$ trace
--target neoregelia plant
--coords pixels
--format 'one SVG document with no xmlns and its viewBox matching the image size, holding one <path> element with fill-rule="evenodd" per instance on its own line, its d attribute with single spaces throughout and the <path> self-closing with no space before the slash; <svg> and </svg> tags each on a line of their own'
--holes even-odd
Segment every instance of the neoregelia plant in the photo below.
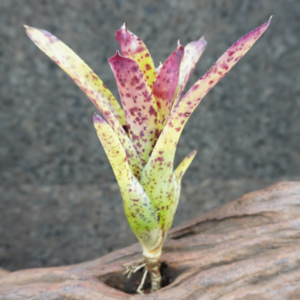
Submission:
<svg viewBox="0 0 300 300">
<path fill-rule="evenodd" d="M 123 111 L 115 98 L 94 72 L 67 46 L 49 32 L 26 26 L 27 34 L 34 43 L 65 71 L 69 74 L 78 86 L 84 91 L 101 113 L 104 118 L 94 114 L 94 124 L 99 138 L 106 152 L 121 190 L 126 217 L 132 229 L 142 246 L 144 259 L 127 267 L 129 273 L 145 267 L 144 279 L 148 271 L 151 275 L 152 291 L 160 289 L 161 276 L 159 269 L 163 243 L 172 224 L 179 199 L 181 182 L 182 177 L 195 156 L 198 149 L 193 150 L 173 172 L 174 157 L 178 141 L 184 126 L 192 113 L 203 98 L 220 79 L 237 63 L 269 26 L 270 20 L 240 39 L 223 54 L 206 74 L 197 81 L 181 99 L 180 98 L 190 76 L 206 45 L 204 38 L 190 43 L 184 47 L 178 43 L 177 49 L 168 57 L 164 64 L 156 69 L 148 50 L 143 42 L 123 26 L 116 34 L 123 57 L 118 53 L 108 60 L 116 79 L 123 108 Z M 142 282 L 139 288 L 141 292 Z"/>
</svg>

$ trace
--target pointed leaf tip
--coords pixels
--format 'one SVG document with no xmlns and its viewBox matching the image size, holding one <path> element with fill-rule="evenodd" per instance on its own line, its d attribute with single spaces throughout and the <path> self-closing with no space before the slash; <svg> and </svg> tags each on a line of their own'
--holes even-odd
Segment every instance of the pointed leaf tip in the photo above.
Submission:
<svg viewBox="0 0 300 300">
<path fill-rule="evenodd" d="M 100 122 L 101 123 L 105 123 L 105 120 L 100 116 L 96 113 L 94 113 L 93 118 L 93 122 L 95 123 Z"/>
<path fill-rule="evenodd" d="M 158 107 L 160 119 L 160 123 L 164 126 L 170 113 L 173 103 L 174 97 L 178 82 L 180 65 L 185 51 L 183 46 L 179 46 L 167 59 L 160 70 L 154 83 L 152 91 Z"/>
<path fill-rule="evenodd" d="M 156 76 L 155 67 L 153 61 L 149 52 L 146 46 L 141 39 L 140 39 L 131 32 L 122 26 L 116 33 L 116 38 L 120 46 L 122 54 L 125 58 L 129 58 L 135 61 L 139 66 L 142 71 L 143 75 L 147 82 L 149 86 L 151 86 Z"/>
<path fill-rule="evenodd" d="M 173 117 L 176 118 L 178 114 L 183 116 L 185 111 L 189 111 L 190 113 L 185 121 L 189 118 L 189 116 L 194 110 L 207 93 L 211 90 L 214 85 L 229 72 L 232 68 L 248 51 L 265 31 L 268 27 L 270 23 L 270 18 L 268 21 L 260 26 L 249 33 L 245 35 L 236 42 L 223 54 L 206 74 L 197 81 L 190 89 L 179 103 L 179 106 Z"/>
<path fill-rule="evenodd" d="M 180 183 L 183 176 L 191 163 L 196 155 L 198 150 L 198 147 L 197 147 L 188 154 L 179 165 L 176 169 L 174 173 L 175 173 L 175 177 L 179 186 L 180 189 Z"/>
<path fill-rule="evenodd" d="M 67 73 L 82 90 L 85 93 L 104 116 L 109 115 L 114 115 L 113 121 L 111 117 L 107 122 L 113 123 L 117 126 L 125 125 L 125 116 L 119 104 L 112 94 L 107 88 L 103 82 L 93 71 L 78 55 L 55 36 L 49 32 L 28 26 L 26 29 L 27 34 L 32 41 L 48 56 Z"/>
<path fill-rule="evenodd" d="M 184 55 L 181 62 L 178 82 L 175 94 L 175 99 L 173 105 L 173 106 L 172 110 L 179 101 L 183 91 L 193 71 L 207 44 L 206 40 L 202 36 L 199 40 L 191 42 L 185 46 Z"/>
<path fill-rule="evenodd" d="M 116 57 L 122 57 L 122 56 L 119 51 L 120 50 L 116 50 L 116 54 L 110 58 L 108 60 L 112 59 Z"/>
</svg>

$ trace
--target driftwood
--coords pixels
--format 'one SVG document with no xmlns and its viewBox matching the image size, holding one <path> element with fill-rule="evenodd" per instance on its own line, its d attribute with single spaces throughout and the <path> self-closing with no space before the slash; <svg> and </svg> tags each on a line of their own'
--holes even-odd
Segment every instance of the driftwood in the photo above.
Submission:
<svg viewBox="0 0 300 300">
<path fill-rule="evenodd" d="M 0 277 L 0 299 L 67 299 L 71 300 L 128 299 L 216 299 L 221 300 L 240 299 L 273 300 L 300 299 L 300 182 L 281 182 L 266 189 L 248 194 L 235 201 L 213 210 L 202 216 L 172 230 L 165 244 L 161 260 L 162 264 L 163 288 L 155 293 L 135 296 L 134 292 L 139 284 L 142 273 L 138 273 L 128 280 L 123 273 L 124 269 L 123 264 L 141 258 L 141 249 L 138 244 L 116 251 L 96 260 L 76 265 L 50 268 L 18 271 Z M 150 290 L 149 277 L 146 292 Z"/>
</svg>

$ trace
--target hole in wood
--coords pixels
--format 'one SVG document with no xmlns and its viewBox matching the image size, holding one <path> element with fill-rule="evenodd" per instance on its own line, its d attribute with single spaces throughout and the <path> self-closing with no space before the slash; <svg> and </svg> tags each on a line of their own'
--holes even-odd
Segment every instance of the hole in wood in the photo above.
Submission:
<svg viewBox="0 0 300 300">
<path fill-rule="evenodd" d="M 143 273 L 142 269 L 131 275 L 128 279 L 127 276 L 122 273 L 111 273 L 106 275 L 98 278 L 101 281 L 109 286 L 122 291 L 129 294 L 136 294 L 136 291 L 142 279 Z M 173 268 L 169 267 L 166 262 L 162 262 L 160 269 L 162 277 L 162 288 L 168 285 L 174 281 L 177 276 L 181 274 L 185 270 L 180 270 Z M 150 276 L 148 273 L 143 289 L 145 294 L 150 293 L 151 287 L 151 281 Z"/>
</svg>

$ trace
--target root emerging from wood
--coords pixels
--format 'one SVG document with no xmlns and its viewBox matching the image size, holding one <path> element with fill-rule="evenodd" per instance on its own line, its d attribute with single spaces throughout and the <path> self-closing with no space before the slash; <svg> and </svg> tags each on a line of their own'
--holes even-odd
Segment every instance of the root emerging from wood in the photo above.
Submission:
<svg viewBox="0 0 300 300">
<path fill-rule="evenodd" d="M 124 264 L 125 270 L 124 274 L 128 274 L 127 278 L 131 278 L 129 277 L 134 273 L 135 273 L 141 269 L 144 268 L 143 275 L 141 282 L 138 288 L 137 289 L 137 293 L 142 294 L 144 294 L 143 289 L 144 284 L 146 280 L 147 275 L 149 272 L 151 279 L 151 292 L 158 291 L 161 287 L 161 280 L 160 265 L 161 265 L 159 261 L 160 258 L 153 258 L 143 257 L 145 258 L 139 260 Z"/>
</svg>

